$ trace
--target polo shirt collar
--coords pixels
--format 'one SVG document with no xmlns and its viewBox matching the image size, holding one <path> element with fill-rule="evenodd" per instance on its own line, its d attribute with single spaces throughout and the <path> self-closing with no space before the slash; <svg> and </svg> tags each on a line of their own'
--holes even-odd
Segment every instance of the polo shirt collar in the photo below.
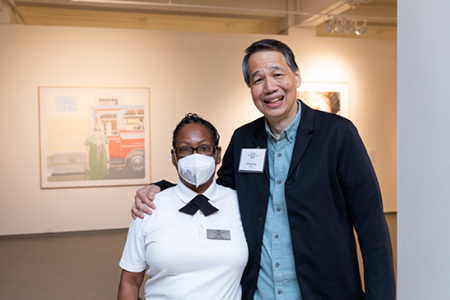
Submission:
<svg viewBox="0 0 450 300">
<path fill-rule="evenodd" d="M 183 184 L 183 182 L 178 177 L 178 182 L 176 186 L 175 187 L 175 192 L 180 199 L 186 204 L 190 202 L 194 197 L 198 195 L 198 194 L 193 191 Z M 213 177 L 213 182 L 203 194 L 205 196 L 212 202 L 215 202 L 218 197 L 219 189 L 216 183 L 216 179 L 214 178 Z"/>
</svg>

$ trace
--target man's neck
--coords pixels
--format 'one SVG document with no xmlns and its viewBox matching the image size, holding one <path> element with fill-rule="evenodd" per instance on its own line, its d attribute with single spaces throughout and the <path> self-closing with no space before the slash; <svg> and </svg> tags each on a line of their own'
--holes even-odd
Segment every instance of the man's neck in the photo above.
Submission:
<svg viewBox="0 0 450 300">
<path fill-rule="evenodd" d="M 271 120 L 267 118 L 266 118 L 272 133 L 276 138 L 277 139 L 279 139 L 282 132 L 292 123 L 296 116 L 298 112 L 298 108 L 294 114 L 290 116 L 287 118 L 282 118 L 279 120 Z"/>
</svg>

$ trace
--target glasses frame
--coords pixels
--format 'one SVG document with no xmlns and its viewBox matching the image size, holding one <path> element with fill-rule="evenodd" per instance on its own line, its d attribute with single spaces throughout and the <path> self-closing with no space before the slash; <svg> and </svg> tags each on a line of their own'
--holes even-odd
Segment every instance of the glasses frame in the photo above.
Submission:
<svg viewBox="0 0 450 300">
<path fill-rule="evenodd" d="M 212 156 L 217 150 L 217 146 L 203 144 L 197 147 L 184 146 L 175 148 L 174 151 L 176 157 L 181 158 L 186 157 L 193 154 L 194 152 L 194 151 L 199 154 Z M 205 146 L 212 147 L 213 150 L 211 154 L 207 154 L 201 153 L 198 151 L 198 149 Z M 187 148 L 191 149 L 190 154 L 186 155 L 180 155 L 178 152 L 179 149 L 183 149 L 181 148 Z"/>
</svg>

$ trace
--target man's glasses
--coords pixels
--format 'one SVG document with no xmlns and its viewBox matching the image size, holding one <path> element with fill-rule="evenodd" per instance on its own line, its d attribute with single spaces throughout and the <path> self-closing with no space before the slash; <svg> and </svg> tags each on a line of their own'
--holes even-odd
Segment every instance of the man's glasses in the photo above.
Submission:
<svg viewBox="0 0 450 300">
<path fill-rule="evenodd" d="M 209 145 L 201 145 L 199 146 L 194 148 L 194 147 L 185 146 L 176 148 L 175 151 L 178 158 L 180 158 L 193 154 L 195 150 L 198 154 L 213 156 L 211 155 L 213 155 L 216 148 L 215 146 Z"/>
</svg>

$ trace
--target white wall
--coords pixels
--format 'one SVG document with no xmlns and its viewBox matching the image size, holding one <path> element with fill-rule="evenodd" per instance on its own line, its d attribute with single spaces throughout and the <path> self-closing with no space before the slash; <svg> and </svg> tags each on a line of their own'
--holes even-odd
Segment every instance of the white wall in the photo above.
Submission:
<svg viewBox="0 0 450 300">
<path fill-rule="evenodd" d="M 51 230 L 57 232 L 128 227 L 131 219 L 129 213 L 136 187 L 83 188 L 40 190 L 38 109 L 37 86 L 149 87 L 151 102 L 151 167 L 153 180 L 176 178 L 175 170 L 168 159 L 173 128 L 187 112 L 197 112 L 217 126 L 222 138 L 221 146 L 226 147 L 234 128 L 260 116 L 252 103 L 249 91 L 242 78 L 240 67 L 245 48 L 253 42 L 269 36 L 162 32 L 133 30 L 7 25 L 0 25 L 0 126 L 2 166 L 0 170 L 0 235 L 12 234 L 39 233 Z M 271 36 L 287 43 L 294 50 L 304 81 L 350 82 L 350 117 L 358 128 L 369 151 L 375 151 L 377 172 L 384 197 L 386 211 L 396 211 L 396 42 L 292 36 Z"/>
<path fill-rule="evenodd" d="M 445 300 L 450 298 L 448 290 L 450 274 L 450 216 L 450 119 L 449 115 L 450 103 L 448 96 L 450 73 L 450 30 L 448 23 L 449 1 L 429 0 L 399 0 L 398 63 L 398 300 L 422 299 Z"/>
</svg>

